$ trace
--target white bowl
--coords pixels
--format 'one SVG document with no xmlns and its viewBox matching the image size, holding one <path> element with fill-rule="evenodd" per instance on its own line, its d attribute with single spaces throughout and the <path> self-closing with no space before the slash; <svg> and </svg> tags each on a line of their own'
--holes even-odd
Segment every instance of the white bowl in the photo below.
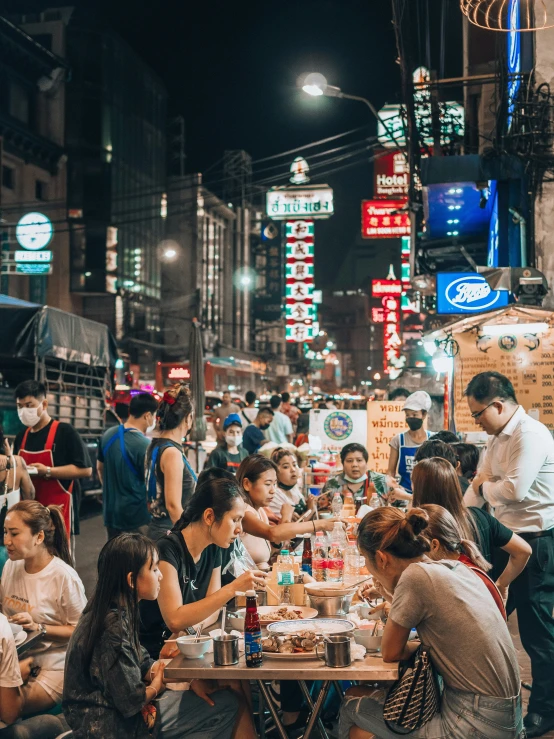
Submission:
<svg viewBox="0 0 554 739">
<path fill-rule="evenodd" d="M 176 639 L 177 646 L 182 655 L 186 658 L 193 659 L 203 657 L 205 653 L 209 651 L 212 646 L 212 638 L 208 636 L 200 636 L 197 642 L 194 636 L 183 636 Z"/>
<path fill-rule="evenodd" d="M 373 650 L 381 650 L 382 636 L 371 636 L 373 629 L 356 629 L 353 634 L 356 643 L 363 645 L 366 649 Z"/>
</svg>

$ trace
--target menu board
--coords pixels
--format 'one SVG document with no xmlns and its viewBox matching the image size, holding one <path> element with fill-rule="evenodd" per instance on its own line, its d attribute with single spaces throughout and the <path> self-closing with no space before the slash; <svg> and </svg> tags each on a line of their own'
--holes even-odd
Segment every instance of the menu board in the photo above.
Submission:
<svg viewBox="0 0 554 739">
<path fill-rule="evenodd" d="M 554 331 L 539 335 L 531 334 L 518 335 L 507 332 L 500 336 L 479 336 L 472 330 L 471 332 L 457 334 L 455 338 L 460 347 L 459 354 L 455 357 L 453 381 L 454 415 L 456 431 L 461 432 L 479 431 L 479 427 L 471 417 L 464 392 L 471 379 L 476 375 L 485 371 L 497 371 L 509 378 L 514 387 L 518 401 L 526 411 L 535 409 L 534 418 L 538 414 L 538 419 L 550 429 L 554 429 Z"/>
<path fill-rule="evenodd" d="M 367 406 L 367 447 L 369 454 L 369 469 L 374 472 L 387 473 L 390 453 L 390 441 L 394 436 L 407 430 L 405 415 L 402 409 L 404 402 L 381 401 L 370 401 Z"/>
</svg>

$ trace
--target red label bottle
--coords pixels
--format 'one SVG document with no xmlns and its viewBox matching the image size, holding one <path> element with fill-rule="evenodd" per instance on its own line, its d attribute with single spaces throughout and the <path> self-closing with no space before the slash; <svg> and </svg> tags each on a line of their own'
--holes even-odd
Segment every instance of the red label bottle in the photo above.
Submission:
<svg viewBox="0 0 554 739">
<path fill-rule="evenodd" d="M 246 605 L 245 628 L 244 634 L 245 642 L 245 659 L 247 667 L 257 667 L 262 665 L 263 661 L 262 644 L 261 629 L 259 617 L 257 610 L 257 602 L 256 593 L 253 589 L 246 591 Z"/>
</svg>

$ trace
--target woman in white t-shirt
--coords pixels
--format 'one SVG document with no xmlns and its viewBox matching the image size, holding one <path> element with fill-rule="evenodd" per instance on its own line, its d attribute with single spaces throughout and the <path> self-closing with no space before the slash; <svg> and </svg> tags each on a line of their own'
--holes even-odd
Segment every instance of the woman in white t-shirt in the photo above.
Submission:
<svg viewBox="0 0 554 739">
<path fill-rule="evenodd" d="M 45 507 L 37 501 L 23 501 L 13 506 L 6 516 L 4 539 L 9 558 L 2 573 L 0 593 L 2 611 L 12 623 L 19 624 L 28 632 L 41 632 L 42 638 L 37 641 L 37 647 L 29 650 L 25 656 L 33 658 L 31 674 L 22 689 L 24 699 L 23 714 L 26 715 L 48 710 L 62 701 L 65 656 L 69 639 L 86 604 L 86 599 L 83 584 L 72 566 L 64 520 L 58 507 Z"/>
<path fill-rule="evenodd" d="M 271 457 L 277 468 L 277 484 L 274 497 L 268 508 L 276 517 L 282 523 L 294 522 L 309 509 L 315 512 L 316 506 L 316 500 L 312 495 L 307 502 L 300 488 L 302 473 L 299 467 L 296 453 L 290 449 L 279 447 L 272 452 Z"/>
</svg>

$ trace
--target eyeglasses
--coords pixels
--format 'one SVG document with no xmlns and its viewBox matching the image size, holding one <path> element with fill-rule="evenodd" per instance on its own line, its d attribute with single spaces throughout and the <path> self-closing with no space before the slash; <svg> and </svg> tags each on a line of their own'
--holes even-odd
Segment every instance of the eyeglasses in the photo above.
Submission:
<svg viewBox="0 0 554 739">
<path fill-rule="evenodd" d="M 472 413 L 471 416 L 474 420 L 478 420 L 484 412 L 496 402 L 497 401 L 493 401 L 483 409 L 480 411 L 476 413 Z"/>
</svg>

